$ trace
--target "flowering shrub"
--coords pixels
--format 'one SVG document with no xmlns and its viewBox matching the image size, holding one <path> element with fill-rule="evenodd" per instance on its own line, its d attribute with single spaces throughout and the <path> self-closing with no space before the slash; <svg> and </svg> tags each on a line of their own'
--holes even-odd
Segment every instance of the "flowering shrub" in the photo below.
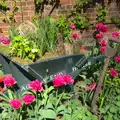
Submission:
<svg viewBox="0 0 120 120">
<path fill-rule="evenodd" d="M 1 106 L 3 110 L 2 113 L 2 117 L 6 119 L 15 119 L 15 120 L 28 118 L 29 119 L 37 119 L 41 120 L 46 119 L 54 119 L 54 120 L 58 117 L 56 116 L 60 116 L 65 120 L 65 117 L 63 117 L 69 114 L 64 111 L 67 111 L 68 109 L 66 106 L 69 106 L 68 101 L 70 101 L 70 98 L 73 97 L 73 92 L 72 94 L 69 90 L 68 93 L 66 87 L 70 87 L 66 85 L 69 84 L 73 84 L 74 82 L 74 81 L 71 75 L 67 74 L 66 75 L 60 74 L 59 74 L 54 77 L 53 82 L 54 87 L 53 86 L 49 86 L 38 80 L 31 81 L 28 85 L 30 89 L 28 91 L 24 91 L 24 93 L 20 95 L 16 94 L 15 95 L 14 89 L 15 91 L 14 84 L 16 84 L 16 83 L 15 79 L 11 76 L 6 76 L 6 78 L 4 80 L 5 86 L 7 87 L 8 91 L 8 95 L 3 94 L 5 93 L 0 93 L 1 96 L 0 97 L 2 100 L 0 106 Z M 63 103 L 63 99 L 65 103 L 66 100 L 65 106 L 64 107 Z M 54 89 L 55 86 L 56 89 Z M 44 87 L 45 89 L 42 88 Z M 8 115 L 9 113 L 9 117 Z M 97 120 L 96 118 L 95 120 Z"/>
</svg>

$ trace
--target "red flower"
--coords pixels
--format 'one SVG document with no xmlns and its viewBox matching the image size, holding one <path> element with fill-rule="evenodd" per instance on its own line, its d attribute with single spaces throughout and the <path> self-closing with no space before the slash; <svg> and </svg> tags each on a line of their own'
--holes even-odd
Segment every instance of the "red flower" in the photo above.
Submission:
<svg viewBox="0 0 120 120">
<path fill-rule="evenodd" d="M 108 30 L 108 29 L 107 25 L 101 24 L 103 23 L 98 23 L 96 26 L 97 29 L 102 32 L 107 32 Z"/>
<path fill-rule="evenodd" d="M 75 27 L 76 27 L 74 23 L 71 24 L 71 29 L 75 29 Z"/>
<path fill-rule="evenodd" d="M 55 76 L 53 80 L 54 87 L 58 87 L 68 84 L 73 84 L 74 82 L 74 80 L 73 80 L 71 75 L 67 74 L 65 75 L 59 74 Z"/>
<path fill-rule="evenodd" d="M 117 38 L 119 37 L 119 32 L 113 32 L 112 35 L 112 37 Z"/>
<path fill-rule="evenodd" d="M 101 48 L 100 46 L 100 52 L 103 53 L 105 52 L 106 46 L 102 46 Z"/>
<path fill-rule="evenodd" d="M 68 84 L 73 84 L 74 82 L 74 80 L 73 80 L 71 75 L 68 74 L 64 76 L 64 81 Z"/>
<path fill-rule="evenodd" d="M 43 86 L 43 82 L 40 82 L 39 80 L 35 80 L 31 82 L 30 82 L 28 86 L 29 86 L 30 89 L 41 92 L 44 90 L 42 84 Z"/>
<path fill-rule="evenodd" d="M 0 36 L 0 40 L 2 44 L 7 45 L 5 44 L 10 44 L 10 39 L 6 38 L 2 36 Z"/>
<path fill-rule="evenodd" d="M 26 94 L 23 98 L 24 103 L 26 104 L 30 104 L 35 100 L 35 96 L 34 95 Z"/>
<path fill-rule="evenodd" d="M 18 99 L 12 99 L 14 100 L 10 100 L 9 104 L 15 109 L 19 109 L 22 105 L 21 101 Z"/>
<path fill-rule="evenodd" d="M 103 32 L 107 32 L 108 30 L 108 26 L 107 25 L 103 25 L 100 31 Z"/>
<path fill-rule="evenodd" d="M 96 37 L 96 39 L 100 39 L 103 38 L 103 34 L 97 34 Z"/>
<path fill-rule="evenodd" d="M 96 82 L 93 82 L 89 87 L 88 85 L 88 90 L 92 91 L 95 90 L 96 86 Z"/>
<path fill-rule="evenodd" d="M 110 74 L 113 78 L 114 77 L 118 76 L 118 73 L 115 69 L 111 68 L 110 70 Z"/>
<path fill-rule="evenodd" d="M 120 56 L 116 56 L 115 59 L 117 63 L 120 63 Z"/>
<path fill-rule="evenodd" d="M 80 38 L 79 34 L 75 33 L 74 33 L 72 37 L 74 38 L 72 39 L 80 39 Z"/>
<path fill-rule="evenodd" d="M 103 26 L 103 24 L 102 23 L 98 23 L 97 25 L 96 23 L 96 28 L 99 30 L 101 30 Z"/>
<path fill-rule="evenodd" d="M 64 75 L 60 74 L 59 74 L 55 76 L 53 80 L 54 87 L 59 87 L 65 85 L 66 85 L 66 81 L 64 79 Z"/>
<path fill-rule="evenodd" d="M 101 40 L 100 43 L 101 46 L 106 46 L 107 45 L 107 41 L 105 40 Z"/>
<path fill-rule="evenodd" d="M 12 87 L 15 83 L 16 85 L 16 81 L 15 80 L 12 76 L 8 75 L 10 76 L 6 76 L 4 80 L 4 85 L 8 87 Z"/>
</svg>

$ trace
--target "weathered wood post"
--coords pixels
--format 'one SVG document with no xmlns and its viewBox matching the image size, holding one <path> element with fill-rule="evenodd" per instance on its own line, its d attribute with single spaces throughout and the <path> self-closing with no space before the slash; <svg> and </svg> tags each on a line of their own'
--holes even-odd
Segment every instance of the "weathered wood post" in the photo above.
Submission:
<svg viewBox="0 0 120 120">
<path fill-rule="evenodd" d="M 109 37 L 108 42 L 105 53 L 106 58 L 104 67 L 102 71 L 101 72 L 99 80 L 97 86 L 96 91 L 95 91 L 91 105 L 91 109 L 94 114 L 97 114 L 98 110 L 98 108 L 97 104 L 99 95 L 100 89 L 101 88 L 103 83 L 104 83 L 104 78 L 109 64 L 110 58 L 114 57 L 116 55 L 118 48 L 111 48 L 109 45 L 109 41 L 118 42 L 116 43 L 120 44 L 120 40 L 114 38 L 110 38 Z"/>
</svg>

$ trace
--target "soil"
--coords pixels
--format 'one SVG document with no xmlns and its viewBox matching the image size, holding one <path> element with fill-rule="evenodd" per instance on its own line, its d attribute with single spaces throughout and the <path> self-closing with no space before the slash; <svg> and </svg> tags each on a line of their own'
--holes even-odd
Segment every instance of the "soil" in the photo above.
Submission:
<svg viewBox="0 0 120 120">
<path fill-rule="evenodd" d="M 65 52 L 64 54 L 63 49 L 64 48 L 60 49 L 60 45 L 59 47 L 56 51 L 57 52 L 52 53 L 54 52 L 49 53 L 51 52 L 46 52 L 43 57 L 40 58 L 35 61 L 36 62 L 38 62 L 42 60 L 48 60 L 50 58 L 56 58 L 58 56 L 63 56 L 67 54 L 72 54 L 72 52 L 68 53 L 70 52 L 66 52 L 66 49 Z M 12 57 L 12 60 L 21 64 L 26 65 L 34 63 L 32 60 L 28 59 L 22 59 L 18 57 Z M 10 54 L 9 53 L 9 45 L 1 45 L 0 43 L 0 52 L 1 52 L 6 55 Z M 84 54 L 88 55 L 86 54 L 89 53 L 83 50 L 80 51 L 76 53 L 75 51 L 75 54 L 79 53 Z M 68 50 L 70 51 L 71 46 L 67 45 L 66 48 Z M 58 50 L 59 49 L 59 52 Z"/>
</svg>

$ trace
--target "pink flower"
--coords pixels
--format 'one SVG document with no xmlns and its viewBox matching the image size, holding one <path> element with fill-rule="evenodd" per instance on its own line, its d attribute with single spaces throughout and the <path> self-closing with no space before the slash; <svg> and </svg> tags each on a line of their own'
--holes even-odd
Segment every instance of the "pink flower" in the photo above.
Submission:
<svg viewBox="0 0 120 120">
<path fill-rule="evenodd" d="M 4 80 L 4 85 L 8 87 L 12 87 L 15 83 L 16 85 L 16 83 L 15 79 L 11 76 L 6 76 L 6 78 Z"/>
<path fill-rule="evenodd" d="M 64 81 L 68 84 L 73 84 L 74 82 L 74 80 L 73 80 L 71 75 L 68 74 L 64 76 Z"/>
<path fill-rule="evenodd" d="M 97 34 L 96 37 L 96 39 L 100 39 L 103 38 L 103 34 Z"/>
<path fill-rule="evenodd" d="M 2 36 L 0 36 L 0 41 L 3 41 L 4 39 L 4 37 Z"/>
<path fill-rule="evenodd" d="M 107 32 L 108 30 L 108 26 L 107 25 L 103 25 L 100 31 L 103 32 Z"/>
<path fill-rule="evenodd" d="M 12 99 L 14 100 L 10 100 L 9 104 L 15 109 L 19 109 L 22 105 L 21 101 L 18 99 Z"/>
<path fill-rule="evenodd" d="M 26 94 L 23 98 L 24 103 L 26 104 L 30 104 L 35 100 L 35 96 L 34 95 Z"/>
<path fill-rule="evenodd" d="M 64 75 L 60 74 L 59 74 L 55 76 L 53 80 L 54 87 L 59 87 L 65 85 L 66 85 L 66 81 L 64 79 Z"/>
<path fill-rule="evenodd" d="M 74 23 L 71 24 L 71 29 L 75 29 L 75 27 L 76 27 Z"/>
<path fill-rule="evenodd" d="M 74 38 L 72 39 L 80 39 L 80 38 L 79 34 L 75 33 L 74 33 L 72 37 Z"/>
<path fill-rule="evenodd" d="M 2 36 L 0 36 L 0 39 L 1 43 L 5 45 L 10 44 L 10 39 L 8 39 Z"/>
<path fill-rule="evenodd" d="M 117 32 L 113 32 L 112 35 L 112 37 L 117 38 L 119 37 L 119 33 Z"/>
<path fill-rule="evenodd" d="M 108 30 L 108 26 L 101 23 L 98 23 L 96 26 L 97 29 L 102 32 L 107 32 Z"/>
<path fill-rule="evenodd" d="M 103 24 L 102 23 L 98 23 L 97 25 L 96 23 L 96 28 L 99 30 L 101 30 L 103 26 Z"/>
<path fill-rule="evenodd" d="M 44 90 L 42 84 L 43 86 L 43 82 L 40 82 L 40 81 L 36 79 L 36 80 L 33 81 L 28 84 L 30 85 L 28 85 L 30 89 L 41 92 Z"/>
<path fill-rule="evenodd" d="M 111 68 L 110 70 L 110 74 L 113 78 L 114 77 L 118 76 L 118 73 L 115 69 Z"/>
<path fill-rule="evenodd" d="M 88 90 L 92 91 L 96 89 L 96 82 L 93 82 L 89 87 L 88 85 Z"/>
<path fill-rule="evenodd" d="M 117 63 L 120 63 L 120 56 L 116 56 L 115 59 Z"/>
<path fill-rule="evenodd" d="M 107 45 L 107 41 L 105 40 L 101 40 L 100 43 L 101 46 L 106 46 Z"/>
<path fill-rule="evenodd" d="M 106 46 L 102 46 L 101 48 L 100 46 L 100 52 L 103 53 L 105 52 Z"/>
</svg>

